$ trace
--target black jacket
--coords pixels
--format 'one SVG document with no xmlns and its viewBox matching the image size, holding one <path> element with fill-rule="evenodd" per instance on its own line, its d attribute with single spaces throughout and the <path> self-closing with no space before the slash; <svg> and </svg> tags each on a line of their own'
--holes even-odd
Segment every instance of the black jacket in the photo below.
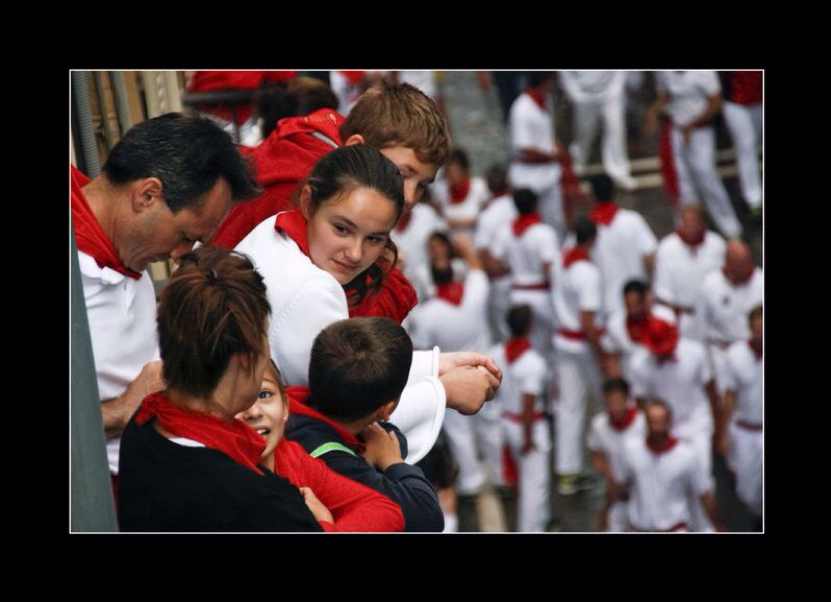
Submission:
<svg viewBox="0 0 831 602">
<path fill-rule="evenodd" d="M 131 419 L 121 439 L 118 505 L 119 523 L 121 531 L 206 531 L 239 532 L 260 531 L 273 532 L 322 531 L 298 490 L 285 479 L 262 467 L 263 475 L 258 475 L 217 450 L 203 447 L 187 447 L 171 442 L 155 430 L 153 419 L 140 427 Z"/>
<path fill-rule="evenodd" d="M 405 519 L 405 532 L 441 532 L 444 527 L 444 520 L 436 493 L 420 468 L 402 462 L 389 467 L 383 472 L 366 462 L 361 456 L 337 449 L 319 456 L 330 468 L 343 475 L 376 490 L 399 504 Z M 346 445 L 334 428 L 318 419 L 308 416 L 292 414 L 288 419 L 285 435 L 288 439 L 298 442 L 310 453 L 326 443 L 334 442 Z M 386 430 L 394 430 L 402 444 L 402 457 L 406 457 L 406 439 L 397 428 L 388 423 L 381 423 Z"/>
</svg>

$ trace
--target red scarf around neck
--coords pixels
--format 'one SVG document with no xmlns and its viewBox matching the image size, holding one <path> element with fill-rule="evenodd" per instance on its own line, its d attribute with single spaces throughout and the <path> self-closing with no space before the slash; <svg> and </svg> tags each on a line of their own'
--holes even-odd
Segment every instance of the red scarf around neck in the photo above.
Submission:
<svg viewBox="0 0 831 602">
<path fill-rule="evenodd" d="M 94 258 L 99 267 L 112 269 L 136 280 L 141 279 L 141 274 L 127 268 L 119 258 L 114 246 L 101 227 L 90 207 L 83 193 L 82 187 L 91 181 L 90 179 L 74 166 L 70 166 L 71 176 L 71 207 L 72 223 L 78 250 Z"/>
<path fill-rule="evenodd" d="M 175 405 L 162 393 L 154 393 L 144 399 L 135 417 L 136 423 L 140 426 L 144 424 L 151 418 L 155 417 L 159 426 L 173 435 L 198 441 L 207 447 L 222 452 L 236 462 L 259 474 L 263 474 L 258 465 L 267 442 L 256 431 L 240 420 L 223 420 L 208 414 L 184 409 Z"/>
<path fill-rule="evenodd" d="M 460 282 L 451 282 L 443 284 L 437 286 L 437 297 L 457 306 L 461 304 L 464 296 L 464 285 Z"/>
<path fill-rule="evenodd" d="M 679 227 L 676 232 L 680 239 L 695 252 L 698 248 L 704 241 L 706 234 L 706 230 L 702 230 L 699 236 L 695 237 L 691 237 L 684 231 Z"/>
<path fill-rule="evenodd" d="M 542 111 L 547 111 L 547 102 L 546 104 L 547 95 L 543 93 L 538 89 L 533 88 L 529 88 L 525 91 L 539 107 Z"/>
<path fill-rule="evenodd" d="M 659 362 L 668 361 L 675 361 L 675 352 L 679 338 L 679 332 L 677 326 L 669 323 L 654 316 L 650 315 L 645 335 L 644 345 L 655 355 Z"/>
<path fill-rule="evenodd" d="M 517 338 L 510 338 L 505 344 L 505 350 L 506 358 L 509 364 L 513 364 L 517 360 L 528 350 L 531 348 L 531 343 L 527 337 L 521 337 Z"/>
<path fill-rule="evenodd" d="M 280 232 L 284 233 L 292 239 L 306 256 L 310 256 L 310 251 L 308 239 L 308 225 L 306 220 L 300 211 L 295 209 L 281 212 L 277 214 L 275 222 L 275 229 Z"/>
<path fill-rule="evenodd" d="M 532 226 L 542 222 L 540 214 L 537 212 L 520 215 L 512 222 L 512 229 L 515 237 L 519 238 Z"/>
<path fill-rule="evenodd" d="M 612 222 L 619 208 L 615 202 L 611 201 L 604 202 L 597 202 L 589 214 L 589 217 L 595 224 L 607 226 Z"/>
<path fill-rule="evenodd" d="M 646 335 L 649 323 L 648 317 L 644 317 L 640 319 L 635 319 L 627 316 L 626 323 L 627 331 L 631 340 L 636 343 L 645 344 Z"/>
<path fill-rule="evenodd" d="M 671 435 L 669 435 L 662 443 L 658 444 L 656 443 L 647 436 L 646 441 L 647 446 L 654 454 L 662 454 L 671 450 L 678 443 L 678 439 Z"/>
<path fill-rule="evenodd" d="M 452 204 L 458 204 L 463 202 L 467 198 L 470 188 L 470 179 L 466 179 L 458 185 L 448 185 L 449 193 L 449 199 Z"/>
<path fill-rule="evenodd" d="M 578 246 L 565 251 L 563 263 L 565 269 L 568 269 L 572 264 L 582 260 L 590 261 L 588 249 Z"/>
<path fill-rule="evenodd" d="M 286 387 L 286 395 L 289 401 L 289 410 L 290 414 L 301 415 L 309 417 L 324 423 L 333 428 L 344 443 L 358 453 L 363 453 L 365 446 L 357 437 L 357 436 L 346 429 L 341 423 L 329 418 L 316 410 L 307 405 L 310 395 L 310 391 L 309 387 L 295 386 Z"/>
<path fill-rule="evenodd" d="M 621 432 L 627 429 L 635 420 L 638 414 L 638 408 L 634 406 L 629 406 L 624 415 L 620 420 L 615 420 L 609 413 L 609 424 L 615 431 Z"/>
<path fill-rule="evenodd" d="M 763 348 L 761 340 L 758 344 L 758 346 L 753 343 L 755 342 L 751 339 L 752 340 L 748 340 L 748 344 L 751 350 L 754 354 L 758 362 L 763 359 Z"/>
</svg>

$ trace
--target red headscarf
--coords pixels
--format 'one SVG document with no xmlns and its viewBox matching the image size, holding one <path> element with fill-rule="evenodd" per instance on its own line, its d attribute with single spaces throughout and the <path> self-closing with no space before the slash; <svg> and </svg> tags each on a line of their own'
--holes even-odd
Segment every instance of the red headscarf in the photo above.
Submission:
<svg viewBox="0 0 831 602">
<path fill-rule="evenodd" d="M 154 393 L 144 399 L 135 417 L 136 423 L 141 426 L 151 418 L 155 417 L 159 426 L 173 435 L 190 439 L 203 443 L 206 447 L 220 451 L 238 463 L 259 474 L 264 474 L 257 466 L 267 443 L 256 431 L 240 420 L 223 420 L 205 413 L 191 411 L 176 406 L 162 393 Z"/>
<path fill-rule="evenodd" d="M 589 253 L 586 248 L 577 246 L 565 251 L 563 263 L 565 269 L 568 269 L 572 264 L 582 260 L 589 261 Z"/>
<path fill-rule="evenodd" d="M 463 202 L 467 198 L 470 188 L 470 180 L 468 179 L 456 185 L 449 185 L 449 199 L 452 204 L 458 204 Z"/>
<path fill-rule="evenodd" d="M 523 355 L 527 350 L 531 348 L 531 343 L 527 337 L 521 337 L 517 338 L 509 338 L 505 345 L 505 350 L 506 358 L 509 364 L 513 363 Z"/>
<path fill-rule="evenodd" d="M 619 208 L 615 202 L 611 201 L 605 202 L 596 202 L 589 215 L 591 221 L 599 225 L 608 226 L 613 220 Z"/>
<path fill-rule="evenodd" d="M 83 194 L 82 187 L 89 183 L 90 179 L 73 166 L 70 166 L 71 176 L 71 207 L 72 223 L 78 250 L 94 258 L 99 267 L 108 267 L 136 280 L 141 278 L 141 274 L 132 270 L 125 266 L 118 256 L 114 246 L 102 229 Z"/>
<path fill-rule="evenodd" d="M 527 229 L 534 225 L 542 222 L 539 212 L 532 212 L 532 213 L 520 215 L 512 222 L 512 228 L 514 235 L 518 238 L 522 236 Z"/>
<path fill-rule="evenodd" d="M 286 388 L 286 395 L 289 401 L 289 413 L 297 415 L 301 415 L 313 418 L 326 424 L 335 430 L 344 443 L 351 448 L 359 453 L 363 453 L 365 446 L 357 437 L 356 435 L 345 429 L 342 424 L 327 417 L 316 410 L 306 405 L 310 397 L 310 390 L 306 387 L 292 386 Z"/>
<path fill-rule="evenodd" d="M 437 286 L 437 297 L 457 306 L 462 303 L 464 292 L 464 286 L 462 282 L 452 282 L 446 283 Z"/>
<path fill-rule="evenodd" d="M 655 356 L 664 357 L 670 356 L 674 360 L 674 352 L 677 346 L 679 338 L 679 332 L 677 326 L 661 319 L 653 315 L 650 315 L 646 329 L 644 344 Z"/>
</svg>

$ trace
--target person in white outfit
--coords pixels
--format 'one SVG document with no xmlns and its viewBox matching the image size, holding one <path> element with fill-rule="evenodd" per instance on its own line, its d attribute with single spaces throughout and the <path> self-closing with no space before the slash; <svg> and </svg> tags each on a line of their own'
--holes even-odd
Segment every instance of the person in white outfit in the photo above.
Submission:
<svg viewBox="0 0 831 602">
<path fill-rule="evenodd" d="M 506 169 L 498 164 L 490 167 L 486 173 L 486 180 L 492 197 L 478 217 L 474 243 L 484 267 L 490 279 L 491 289 L 489 300 L 489 322 L 492 338 L 496 342 L 504 341 L 510 335 L 505 319 L 510 303 L 511 280 L 509 267 L 503 262 L 495 258 L 491 251 L 499 230 L 506 223 L 512 222 L 519 216 L 508 185 Z"/>
<path fill-rule="evenodd" d="M 722 106 L 721 87 L 715 71 L 661 71 L 656 73 L 658 98 L 647 114 L 647 133 L 654 133 L 657 129 L 658 115 L 665 110 L 673 121 L 671 133 L 674 165 L 677 174 L 681 205 L 702 201 L 722 234 L 729 238 L 740 237 L 742 229 L 722 181 L 716 170 L 715 151 L 715 132 L 712 122 Z"/>
<path fill-rule="evenodd" d="M 703 281 L 709 274 L 723 266 L 726 252 L 726 242 L 717 232 L 707 230 L 702 207 L 698 205 L 687 205 L 681 209 L 679 224 L 676 230 L 662 239 L 659 244 L 655 259 L 655 277 L 653 283 L 655 301 L 673 309 L 678 317 L 681 336 L 703 341 L 704 336 L 700 328 L 695 312 L 696 300 Z"/>
<path fill-rule="evenodd" d="M 463 149 L 455 148 L 451 152 L 445 167 L 443 180 L 431 188 L 433 199 L 439 208 L 451 231 L 455 234 L 466 234 L 472 237 L 474 233 L 479 213 L 490 198 L 490 194 L 486 183 L 482 178 L 471 176 L 469 157 Z"/>
<path fill-rule="evenodd" d="M 724 99 L 722 112 L 731 135 L 736 151 L 739 170 L 739 180 L 743 196 L 751 210 L 759 213 L 762 203 L 762 191 L 759 160 L 759 152 L 762 146 L 763 134 L 763 72 L 758 70 L 747 71 L 719 71 Z"/>
<path fill-rule="evenodd" d="M 514 188 L 512 195 L 518 217 L 511 222 L 503 224 L 496 237 L 492 251 L 493 256 L 507 264 L 511 274 L 511 305 L 529 304 L 534 310 L 534 320 L 530 337 L 535 349 L 545 357 L 549 357 L 552 351 L 551 336 L 555 322 L 551 296 L 551 270 L 560 258 L 559 241 L 556 231 L 543 221 L 537 210 L 539 198 L 532 190 L 525 188 Z"/>
<path fill-rule="evenodd" d="M 724 531 L 719 517 L 711 480 L 689 443 L 674 435 L 672 408 L 661 400 L 651 400 L 644 409 L 647 427 L 647 437 L 629 439 L 625 442 L 622 467 L 622 476 L 628 492 L 628 532 L 682 532 L 695 531 L 694 518 L 697 508 L 704 508 L 708 519 L 720 531 Z"/>
<path fill-rule="evenodd" d="M 370 288 L 383 271 L 376 263 L 387 247 L 389 235 L 404 207 L 402 178 L 397 167 L 376 150 L 365 145 L 353 145 L 339 148 L 324 156 L 316 165 L 300 192 L 300 210 L 282 212 L 261 222 L 234 249 L 250 257 L 264 278 L 273 314 L 269 329 L 272 356 L 289 385 L 308 387 L 308 365 L 314 337 L 329 324 L 349 317 L 346 286 L 360 299 L 362 289 Z M 415 352 L 410 381 L 391 420 L 406 434 L 410 447 L 408 462 L 415 463 L 430 450 L 440 430 L 446 406 L 468 413 L 475 413 L 498 385 L 499 373 L 493 362 L 478 354 L 446 354 L 443 360 L 436 349 L 432 352 Z"/>
<path fill-rule="evenodd" d="M 498 395 L 491 404 L 501 410 L 501 423 L 503 436 L 518 467 L 518 505 L 517 530 L 521 532 L 544 532 L 550 517 L 549 495 L 550 481 L 549 454 L 551 449 L 550 434 L 543 412 L 543 398 L 549 371 L 547 363 L 539 353 L 534 350 L 528 337 L 533 319 L 533 311 L 527 304 L 510 308 L 506 319 L 512 336 L 506 342 L 492 348 L 489 354 L 503 371 L 503 383 Z"/>
<path fill-rule="evenodd" d="M 624 532 L 628 525 L 628 501 L 623 482 L 624 447 L 626 440 L 632 437 L 643 439 L 647 433 L 643 414 L 629 395 L 630 389 L 626 380 L 619 378 L 606 380 L 603 386 L 603 392 L 606 403 L 606 412 L 598 413 L 592 421 L 587 443 L 592 455 L 592 462 L 596 470 L 604 477 L 606 486 L 606 503 L 600 513 L 600 529 L 609 532 Z"/>
<path fill-rule="evenodd" d="M 559 474 L 558 491 L 561 495 L 571 495 L 577 492 L 580 474 L 583 470 L 583 436 L 588 396 L 597 402 L 601 400 L 601 376 L 599 366 L 602 351 L 600 345 L 601 330 L 597 320 L 601 313 L 602 305 L 601 279 L 599 270 L 591 260 L 590 252 L 597 235 L 596 225 L 585 218 L 578 218 L 575 224 L 576 246 L 565 251 L 553 270 L 553 304 L 557 325 L 553 340 L 557 355 L 556 368 L 560 396 L 554 402 L 556 461 L 555 472 Z"/>
<path fill-rule="evenodd" d="M 631 279 L 649 280 L 653 271 L 655 254 L 658 244 L 656 237 L 642 215 L 634 211 L 622 208 L 614 202 L 614 183 L 605 173 L 589 178 L 594 198 L 594 205 L 589 215 L 590 219 L 597 225 L 598 233 L 592 253 L 593 260 L 599 269 L 602 277 L 604 314 L 608 317 L 614 312 L 622 309 L 622 290 L 625 283 Z"/>
<path fill-rule="evenodd" d="M 555 228 L 560 239 L 565 235 L 566 227 L 560 183 L 561 173 L 560 158 L 556 150 L 555 131 L 551 110 L 551 94 L 553 87 L 553 72 L 529 72 L 527 77 L 528 87 L 514 102 L 510 109 L 509 120 L 511 164 L 509 174 L 512 189 L 529 188 L 540 197 L 539 209 L 545 223 Z"/>
<path fill-rule="evenodd" d="M 579 175 L 584 173 L 599 122 L 603 121 L 602 162 L 604 169 L 622 189 L 629 191 L 635 189 L 636 183 L 631 176 L 630 167 L 626 145 L 625 110 L 625 99 L 626 71 L 560 71 L 560 80 L 574 108 L 575 139 L 569 149 L 574 165 L 575 172 Z"/>
<path fill-rule="evenodd" d="M 643 280 L 630 280 L 623 287 L 624 310 L 619 310 L 611 316 L 606 324 L 605 331 L 601 339 L 601 345 L 605 353 L 602 367 L 606 378 L 624 378 L 631 382 L 631 369 L 630 364 L 636 350 L 645 344 L 646 329 L 652 306 L 652 296 L 648 286 Z"/>
<path fill-rule="evenodd" d="M 737 341 L 727 350 L 726 357 L 724 408 L 722 419 L 727 428 L 722 430 L 723 437 L 719 444 L 719 452 L 726 453 L 728 463 L 736 478 L 736 494 L 757 519 L 757 529 L 761 530 L 762 505 L 763 433 L 763 310 L 761 304 L 751 311 L 748 318 L 752 337 L 747 341 Z"/>
</svg>

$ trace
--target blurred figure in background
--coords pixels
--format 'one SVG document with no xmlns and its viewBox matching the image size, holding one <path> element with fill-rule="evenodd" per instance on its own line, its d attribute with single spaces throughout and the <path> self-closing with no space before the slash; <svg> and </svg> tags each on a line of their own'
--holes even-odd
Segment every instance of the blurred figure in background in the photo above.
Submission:
<svg viewBox="0 0 831 602">
<path fill-rule="evenodd" d="M 298 76 L 287 81 L 285 86 L 273 86 L 260 89 L 255 95 L 256 112 L 261 132 L 261 140 L 265 139 L 276 129 L 278 121 L 287 117 L 304 116 L 322 109 L 331 109 L 336 110 L 338 106 L 338 99 L 326 83 L 317 78 Z"/>
<path fill-rule="evenodd" d="M 458 234 L 466 234 L 472 237 L 475 231 L 477 219 L 482 208 L 490 197 L 487 185 L 482 178 L 471 176 L 470 167 L 470 162 L 467 152 L 460 148 L 455 148 L 451 152 L 444 169 L 444 180 L 431 187 L 435 202 L 452 232 Z"/>
<path fill-rule="evenodd" d="M 601 344 L 605 353 L 603 371 L 607 378 L 624 378 L 631 381 L 631 371 L 630 364 L 635 351 L 645 344 L 649 317 L 652 305 L 652 296 L 648 286 L 643 280 L 630 280 L 623 286 L 624 310 L 620 310 L 611 315 L 601 340 Z"/>
</svg>

